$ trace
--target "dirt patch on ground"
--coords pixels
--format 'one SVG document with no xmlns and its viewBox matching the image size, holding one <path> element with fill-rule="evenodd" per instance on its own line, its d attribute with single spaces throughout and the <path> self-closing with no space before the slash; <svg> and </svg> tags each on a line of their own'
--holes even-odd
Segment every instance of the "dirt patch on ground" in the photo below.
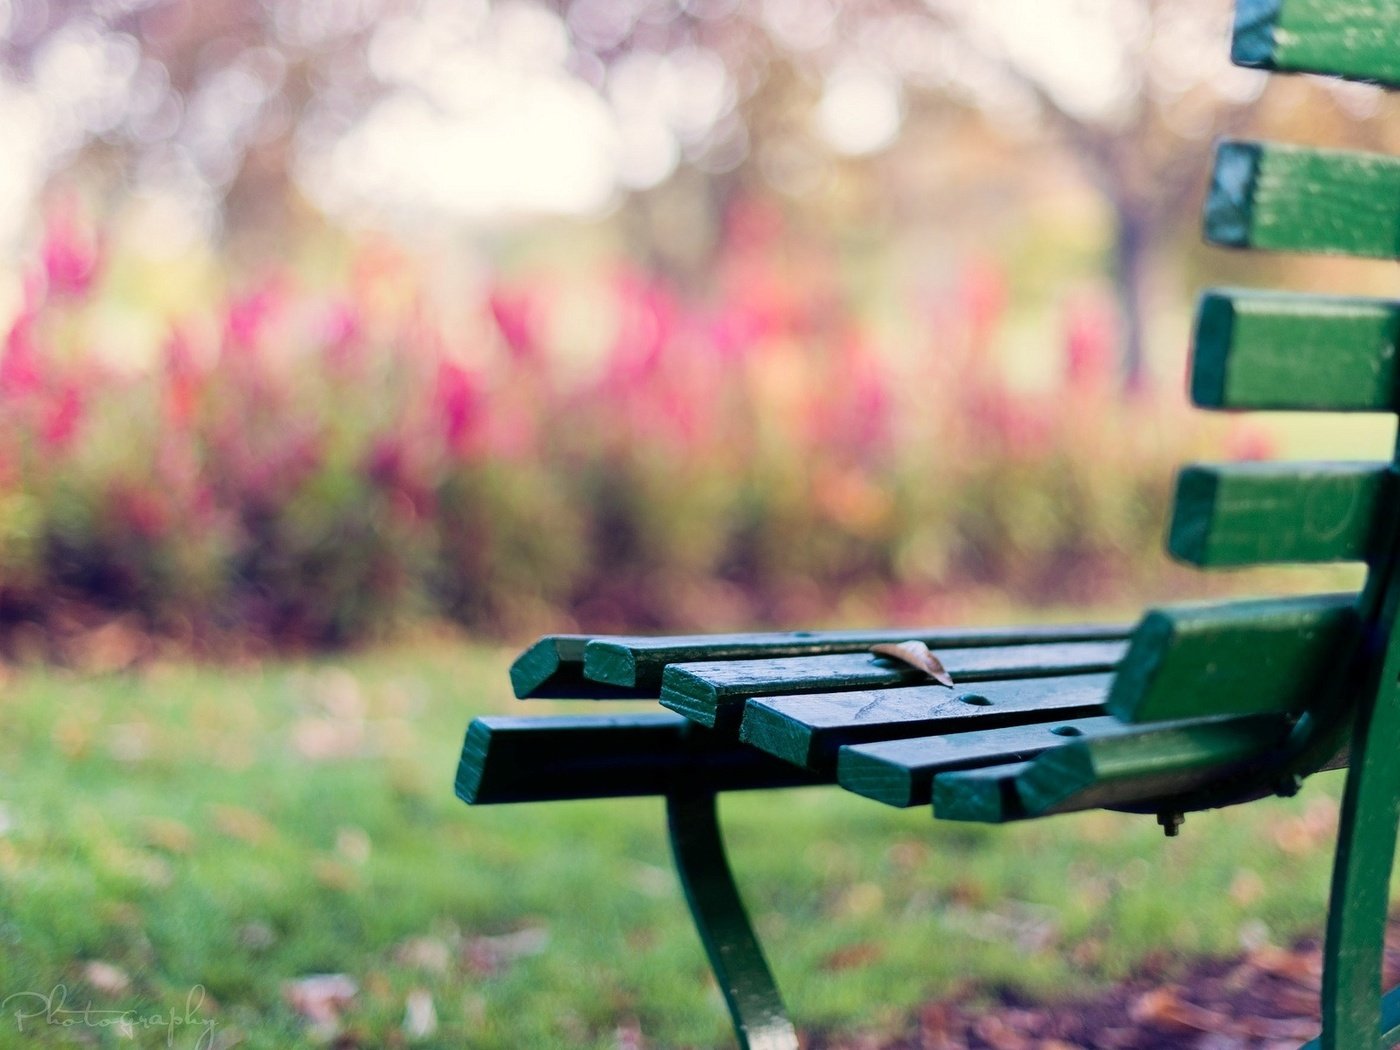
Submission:
<svg viewBox="0 0 1400 1050">
<path fill-rule="evenodd" d="M 964 1009 L 959 996 L 926 1004 L 917 1014 L 912 1031 L 895 1039 L 813 1037 L 803 1044 L 810 1050 L 1294 1050 L 1317 1034 L 1322 966 L 1320 945 L 1307 940 L 1289 948 L 1266 947 L 1232 959 L 1194 961 L 1183 969 L 1172 965 L 1172 979 L 1163 983 L 1164 963 L 1148 963 L 1137 976 L 1090 999 L 1052 1004 L 1033 1003 L 1012 993 L 999 994 L 1000 1006 L 976 1010 Z M 1386 987 L 1400 983 L 1400 920 L 1392 919 L 1387 930 Z"/>
</svg>

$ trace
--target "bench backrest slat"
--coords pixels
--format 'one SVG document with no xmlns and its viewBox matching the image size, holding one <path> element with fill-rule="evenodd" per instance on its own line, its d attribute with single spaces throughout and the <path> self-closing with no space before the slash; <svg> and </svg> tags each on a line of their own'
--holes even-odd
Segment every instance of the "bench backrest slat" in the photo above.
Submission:
<svg viewBox="0 0 1400 1050">
<path fill-rule="evenodd" d="M 1378 555 L 1386 518 L 1389 466 L 1382 463 L 1292 463 L 1256 462 L 1221 465 L 1193 465 L 1180 472 L 1167 544 L 1171 554 L 1187 563 L 1202 566 L 1239 566 L 1288 563 L 1365 562 Z"/>
<path fill-rule="evenodd" d="M 1215 604 L 1165 607 L 1146 614 L 1114 679 L 1107 706 L 1110 713 L 1129 722 L 1152 722 L 1214 715 L 1300 712 L 1316 697 L 1330 673 L 1336 673 L 1359 634 L 1358 598 L 1352 595 L 1321 595 L 1298 598 L 1239 601 Z"/>
<path fill-rule="evenodd" d="M 1229 141 L 1219 144 L 1205 212 L 1205 232 L 1208 239 L 1221 246 L 1299 252 L 1312 252 L 1382 258 L 1400 258 L 1400 158 L 1355 152 L 1310 149 L 1272 144 Z"/>
<path fill-rule="evenodd" d="M 1400 6 L 1390 0 L 1237 0 L 1232 59 L 1238 65 L 1275 71 L 1318 73 L 1400 87 L 1400 52 L 1395 43 L 1400 37 Z"/>
<path fill-rule="evenodd" d="M 1228 290 L 1208 292 L 1202 299 L 1196 317 L 1191 373 L 1191 395 L 1196 406 L 1213 409 L 1352 411 L 1394 412 L 1400 405 L 1400 390 L 1397 386 L 1397 348 L 1400 344 L 1400 302 L 1376 299 L 1331 297 L 1258 291 Z"/>
</svg>

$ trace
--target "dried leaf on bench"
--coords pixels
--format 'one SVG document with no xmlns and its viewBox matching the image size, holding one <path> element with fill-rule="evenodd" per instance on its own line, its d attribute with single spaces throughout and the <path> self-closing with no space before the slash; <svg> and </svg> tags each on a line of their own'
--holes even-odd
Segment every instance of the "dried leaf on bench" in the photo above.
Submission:
<svg viewBox="0 0 1400 1050">
<path fill-rule="evenodd" d="M 954 686 L 953 678 L 941 661 L 923 641 L 912 640 L 899 643 L 880 643 L 871 647 L 870 653 L 898 661 L 923 672 L 939 684 L 949 688 Z"/>
</svg>

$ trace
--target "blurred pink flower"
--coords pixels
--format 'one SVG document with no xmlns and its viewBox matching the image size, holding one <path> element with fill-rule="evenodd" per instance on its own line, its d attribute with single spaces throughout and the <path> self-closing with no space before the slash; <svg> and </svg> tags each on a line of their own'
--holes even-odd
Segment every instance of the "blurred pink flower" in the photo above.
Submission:
<svg viewBox="0 0 1400 1050">
<path fill-rule="evenodd" d="M 363 340 L 363 317 L 357 305 L 347 300 L 342 300 L 331 305 L 326 311 L 321 322 L 323 338 L 328 361 L 334 367 L 343 368 L 351 364 Z"/>
<path fill-rule="evenodd" d="M 183 427 L 192 420 L 199 397 L 201 382 L 201 371 L 196 362 L 191 340 L 184 328 L 178 326 L 173 328 L 164 348 L 165 402 L 167 416 L 174 425 Z"/>
<path fill-rule="evenodd" d="M 966 264 L 958 290 L 959 302 L 962 314 L 967 321 L 975 344 L 981 345 L 999 325 L 1005 311 L 1008 297 L 1007 282 L 1004 269 L 998 261 L 983 257 L 975 257 Z"/>
<path fill-rule="evenodd" d="M 1116 354 L 1117 324 L 1115 314 L 1109 305 L 1097 296 L 1081 295 L 1070 299 L 1065 306 L 1064 324 L 1065 354 L 1065 380 L 1070 388 L 1078 390 L 1103 390 L 1112 376 Z"/>
<path fill-rule="evenodd" d="M 464 455 L 478 428 L 483 414 L 484 401 L 477 378 L 465 368 L 451 361 L 444 360 L 439 363 L 436 375 L 434 396 L 448 449 L 455 455 Z"/>
<path fill-rule="evenodd" d="M 41 258 L 49 292 L 58 296 L 81 297 L 90 290 L 100 271 L 103 253 L 97 236 L 82 230 L 76 216 L 76 207 L 70 203 L 56 208 L 48 215 L 41 251 Z"/>
<path fill-rule="evenodd" d="M 78 432 L 85 411 L 83 395 L 78 385 L 71 381 L 63 384 L 48 406 L 40 428 L 40 437 L 43 444 L 50 452 L 60 452 L 69 448 Z"/>
<path fill-rule="evenodd" d="M 232 298 L 227 305 L 224 318 L 225 346 L 241 350 L 254 349 L 258 344 L 267 326 L 284 303 L 285 292 L 281 282 L 274 279 L 266 282 L 252 292 Z"/>
<path fill-rule="evenodd" d="M 513 357 L 518 361 L 535 360 L 539 355 L 539 306 L 535 296 L 526 291 L 514 291 L 498 286 L 487 295 L 487 306 L 496 326 Z"/>
<path fill-rule="evenodd" d="M 762 332 L 762 325 L 754 315 L 732 304 L 727 305 L 713 316 L 705 328 L 705 338 L 720 359 L 728 362 L 742 360 L 758 340 Z"/>
<path fill-rule="evenodd" d="M 6 336 L 3 355 L 0 359 L 0 393 L 18 397 L 31 392 L 43 386 L 42 373 L 34 336 L 35 313 L 26 310 L 16 318 Z"/>
<path fill-rule="evenodd" d="M 644 382 L 659 364 L 664 350 L 673 338 L 680 310 L 674 295 L 659 280 L 624 268 L 615 275 L 614 286 L 618 315 L 617 333 L 610 353 L 610 371 L 612 381 L 619 384 L 618 391 L 626 397 L 630 388 Z"/>
</svg>

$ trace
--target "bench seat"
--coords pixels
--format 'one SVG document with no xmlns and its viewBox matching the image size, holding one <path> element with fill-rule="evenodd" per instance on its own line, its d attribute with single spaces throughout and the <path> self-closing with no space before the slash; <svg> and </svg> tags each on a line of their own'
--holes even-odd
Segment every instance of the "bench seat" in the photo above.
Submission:
<svg viewBox="0 0 1400 1050">
<path fill-rule="evenodd" d="M 1238 770 L 1243 757 L 1231 750 L 1190 760 L 1179 754 L 1176 782 L 1151 747 L 1190 727 L 1215 726 L 1203 739 L 1217 739 L 1237 725 L 1254 731 L 1260 755 L 1275 749 L 1359 630 L 1356 595 L 1344 594 L 1173 607 L 1151 611 L 1134 630 L 1124 626 L 944 631 L 933 629 L 656 638 L 569 635 L 545 637 L 517 659 L 510 677 L 521 696 L 648 700 L 676 712 L 530 719 L 478 719 L 468 731 L 457 781 L 460 796 L 473 803 L 658 794 L 679 781 L 720 790 L 830 782 L 902 807 L 934 802 L 936 781 L 950 776 L 944 799 L 970 779 L 967 770 L 1030 760 L 1055 749 L 1084 749 L 1115 737 L 1116 779 L 1133 779 L 1126 764 L 1136 754 L 1141 775 L 1128 801 L 1138 805 L 1158 788 L 1199 789 L 1217 771 L 1222 779 Z M 931 643 L 955 683 L 951 688 L 930 681 L 924 672 L 869 651 L 872 644 L 913 639 Z M 939 815 L 1007 821 L 1025 815 L 1019 805 L 960 810 L 946 803 Z M 1190 510 L 1215 524 L 1197 532 L 1208 537 L 1236 527 L 1230 513 L 1198 500 Z M 1004 770 L 999 791 L 1013 792 L 1021 781 Z M 1146 738 L 1149 746 L 1132 751 L 1127 741 Z M 1113 788 L 1094 796 L 1114 800 Z"/>
</svg>

